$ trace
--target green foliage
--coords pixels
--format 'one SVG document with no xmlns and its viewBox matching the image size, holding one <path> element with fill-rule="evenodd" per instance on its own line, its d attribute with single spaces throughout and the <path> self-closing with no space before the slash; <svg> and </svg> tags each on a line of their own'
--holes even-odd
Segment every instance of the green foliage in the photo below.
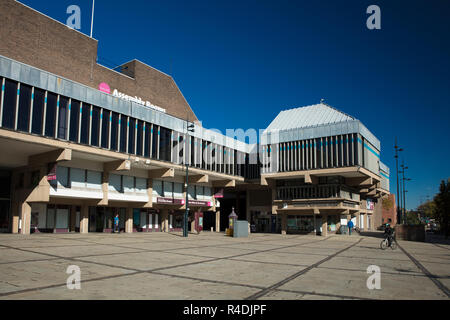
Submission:
<svg viewBox="0 0 450 320">
<path fill-rule="evenodd" d="M 418 214 L 417 212 L 409 211 L 406 214 L 406 224 L 409 225 L 420 225 L 421 223 L 420 218 L 419 220 Z"/>
<path fill-rule="evenodd" d="M 436 205 L 434 201 L 434 200 L 432 201 L 428 201 L 422 204 L 418 207 L 418 211 L 420 212 L 422 216 L 429 218 L 435 218 L 436 210 Z"/>
<path fill-rule="evenodd" d="M 392 209 L 393 205 L 394 205 L 392 200 L 390 198 L 386 198 L 382 200 L 382 208 L 387 211 L 390 211 L 388 210 Z"/>
<path fill-rule="evenodd" d="M 436 207 L 435 214 L 435 219 L 440 222 L 441 231 L 448 237 L 450 229 L 450 181 L 441 181 L 439 193 L 435 196 L 434 201 Z"/>
</svg>

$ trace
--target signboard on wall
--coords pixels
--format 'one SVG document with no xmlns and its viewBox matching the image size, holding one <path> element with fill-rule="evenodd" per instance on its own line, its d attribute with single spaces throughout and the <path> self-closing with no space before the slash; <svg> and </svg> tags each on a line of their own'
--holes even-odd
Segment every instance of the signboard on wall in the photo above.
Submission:
<svg viewBox="0 0 450 320">
<path fill-rule="evenodd" d="M 372 200 L 371 199 L 367 199 L 366 202 L 366 209 L 369 210 L 374 210 L 374 204 Z"/>
<path fill-rule="evenodd" d="M 48 168 L 47 180 L 49 181 L 53 181 L 57 179 L 56 173 L 57 169 L 57 164 L 56 162 L 54 163 L 49 163 Z"/>
<path fill-rule="evenodd" d="M 202 206 L 211 207 L 212 205 L 213 204 L 209 201 L 192 200 L 189 200 L 189 205 L 198 206 Z"/>
<path fill-rule="evenodd" d="M 158 197 L 157 199 L 157 203 L 160 204 L 166 204 L 179 205 L 183 205 L 185 204 L 185 200 L 184 199 L 166 198 L 162 197 Z"/>
<path fill-rule="evenodd" d="M 215 189 L 214 192 L 214 198 L 223 198 L 224 196 L 224 189 L 222 188 L 218 189 Z"/>
</svg>

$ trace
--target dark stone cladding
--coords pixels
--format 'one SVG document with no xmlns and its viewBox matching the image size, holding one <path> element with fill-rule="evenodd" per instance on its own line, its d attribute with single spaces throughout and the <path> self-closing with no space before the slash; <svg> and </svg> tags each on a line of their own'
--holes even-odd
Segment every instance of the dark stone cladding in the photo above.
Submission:
<svg viewBox="0 0 450 320">
<path fill-rule="evenodd" d="M 112 70 L 97 64 L 97 55 L 98 41 L 81 33 L 70 29 L 65 25 L 42 14 L 14 0 L 0 0 L 0 54 L 7 57 L 96 89 L 100 83 L 104 82 L 108 83 L 112 90 L 116 89 L 130 96 L 137 96 L 149 101 L 154 105 L 164 108 L 168 114 L 185 120 L 188 115 L 190 121 L 197 121 L 197 118 L 172 77 L 161 72 L 137 60 L 133 60 L 124 64 L 127 68 L 127 75 Z"/>
</svg>

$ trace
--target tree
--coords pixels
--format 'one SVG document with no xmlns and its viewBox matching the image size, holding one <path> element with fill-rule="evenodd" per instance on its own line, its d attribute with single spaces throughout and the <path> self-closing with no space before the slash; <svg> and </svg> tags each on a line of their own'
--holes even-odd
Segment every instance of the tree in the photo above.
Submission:
<svg viewBox="0 0 450 320">
<path fill-rule="evenodd" d="M 418 216 L 418 212 L 412 211 L 407 211 L 406 216 L 406 224 L 409 225 L 420 225 L 421 223 L 421 222 Z"/>
<path fill-rule="evenodd" d="M 435 197 L 434 200 L 436 206 L 435 215 L 436 220 L 439 221 L 441 230 L 445 235 L 447 239 L 449 234 L 450 228 L 450 180 L 445 181 L 443 180 L 440 185 L 439 192 Z"/>
<path fill-rule="evenodd" d="M 420 212 L 422 216 L 429 218 L 435 218 L 436 210 L 436 205 L 433 199 L 432 201 L 428 201 L 422 204 L 417 208 L 418 212 Z"/>
<path fill-rule="evenodd" d="M 382 200 L 382 208 L 387 211 L 391 210 L 394 205 L 392 200 L 390 198 L 386 198 Z"/>
</svg>

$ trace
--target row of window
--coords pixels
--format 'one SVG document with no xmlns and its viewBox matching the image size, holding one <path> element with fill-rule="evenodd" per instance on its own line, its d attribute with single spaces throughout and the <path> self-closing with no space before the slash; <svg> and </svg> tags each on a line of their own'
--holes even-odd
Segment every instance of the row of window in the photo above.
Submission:
<svg viewBox="0 0 450 320">
<path fill-rule="evenodd" d="M 84 169 L 57 166 L 56 173 L 57 179 L 50 182 L 53 186 L 60 185 L 66 188 L 101 189 L 102 179 L 102 174 L 101 172 Z M 146 178 L 135 177 L 125 175 L 109 174 L 109 190 L 121 193 L 136 193 L 147 194 L 148 182 Z M 158 180 L 153 180 L 153 195 L 157 197 L 183 198 L 183 183 Z M 212 190 L 209 186 L 189 185 L 188 190 L 188 195 L 189 199 L 202 200 L 209 200 L 212 195 Z"/>
<path fill-rule="evenodd" d="M 361 151 L 361 140 L 356 133 L 336 136 L 326 137 L 297 141 L 281 143 L 272 146 L 270 145 L 263 147 L 263 172 L 274 172 L 293 171 L 351 166 L 361 165 L 361 159 L 363 155 Z"/>
<path fill-rule="evenodd" d="M 150 158 L 182 164 L 189 160 L 191 165 L 202 169 L 246 177 L 257 176 L 259 166 L 249 164 L 249 155 L 208 141 L 192 137 L 189 142 L 188 152 L 184 156 L 184 134 L 141 120 L 34 87 L 5 78 L 0 78 L 2 85 L 2 91 L 0 97 L 0 126 L 10 129 L 107 149 L 119 152 Z"/>
</svg>

